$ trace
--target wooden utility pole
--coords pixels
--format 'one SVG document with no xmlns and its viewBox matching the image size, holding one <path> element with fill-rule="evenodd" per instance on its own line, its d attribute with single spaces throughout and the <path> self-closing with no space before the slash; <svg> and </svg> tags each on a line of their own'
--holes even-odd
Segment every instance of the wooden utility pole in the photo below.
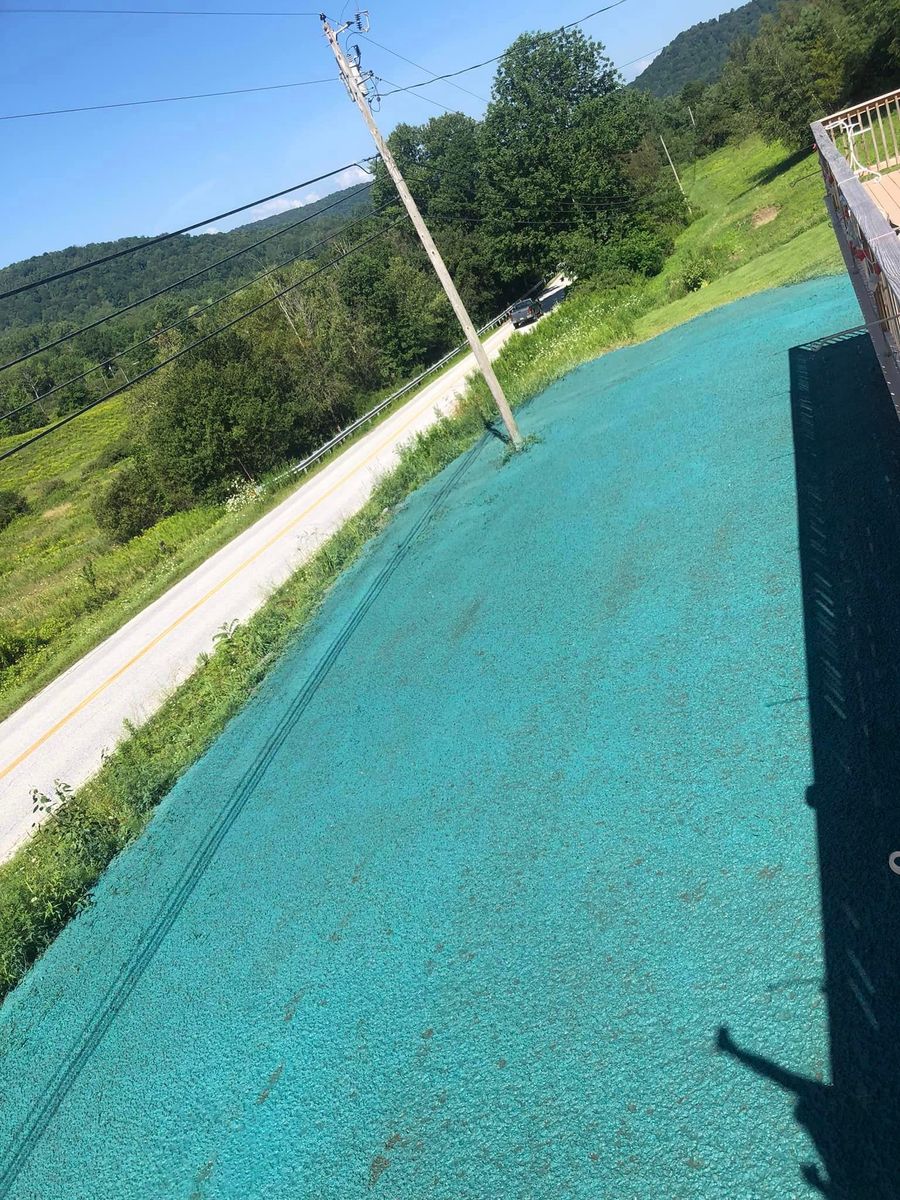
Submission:
<svg viewBox="0 0 900 1200">
<path fill-rule="evenodd" d="M 674 164 L 666 144 L 662 135 L 660 133 L 660 139 L 668 161 L 678 186 L 682 195 L 685 199 L 687 203 L 688 211 L 691 212 L 692 210 Z"/>
<path fill-rule="evenodd" d="M 519 450 L 523 443 L 518 427 L 507 400 L 471 319 L 396 162 L 376 124 L 368 103 L 366 84 L 357 64 L 348 60 L 339 44 L 338 36 L 354 23 L 348 23 L 336 30 L 332 29 L 326 17 L 322 14 L 323 29 L 339 67 L 339 72 L 353 100 L 359 109 L 385 165 L 409 214 L 416 231 L 446 293 L 473 353 L 479 368 L 497 405 L 513 446 Z"/>
</svg>

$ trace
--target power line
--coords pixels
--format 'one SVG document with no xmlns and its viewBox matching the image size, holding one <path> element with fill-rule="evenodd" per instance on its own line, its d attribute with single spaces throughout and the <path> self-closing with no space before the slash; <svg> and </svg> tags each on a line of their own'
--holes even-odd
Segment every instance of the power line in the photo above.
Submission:
<svg viewBox="0 0 900 1200">
<path fill-rule="evenodd" d="M 373 234 L 335 257 L 331 262 L 312 272 L 236 317 L 197 339 L 160 362 L 140 373 L 124 384 L 104 394 L 19 443 L 0 453 L 0 462 L 4 461 L 106 401 L 124 392 L 137 383 L 147 378 L 209 340 L 258 312 L 298 287 L 337 265 L 341 261 L 378 238 L 383 236 L 396 226 L 403 217 L 389 226 Z"/>
<path fill-rule="evenodd" d="M 596 16 L 606 12 L 626 2 L 626 0 L 616 0 L 611 4 L 593 11 L 582 17 L 576 20 L 563 25 L 560 28 L 564 30 L 572 28 L 583 23 Z"/>
<path fill-rule="evenodd" d="M 621 64 L 617 64 L 619 70 L 621 70 L 636 63 L 641 62 L 643 59 L 648 58 L 652 55 L 658 54 L 667 47 L 664 46 L 644 53 L 633 59 Z"/>
<path fill-rule="evenodd" d="M 44 352 L 71 340 L 159 297 L 225 264 L 230 261 L 263 245 L 306 223 L 351 199 L 343 195 L 339 199 L 294 222 L 288 224 L 258 240 L 198 269 L 192 273 L 99 318 L 73 331 L 66 333 L 47 343 L 24 353 L 0 365 L 0 373 Z M 354 196 L 373 185 L 374 181 L 364 184 L 355 192 Z"/>
<path fill-rule="evenodd" d="M 418 83 L 395 88 L 392 92 L 383 93 L 384 97 L 395 94 L 419 89 L 441 81 L 450 80 L 459 76 L 492 64 L 500 60 L 504 54 L 500 54 L 483 61 L 455 71 L 436 76 L 432 79 Z"/>
<path fill-rule="evenodd" d="M 67 107 L 53 110 L 39 110 L 31 112 L 8 114 L 0 114 L 0 120 L 14 120 L 143 106 L 258 93 L 320 85 L 335 82 L 335 76 L 325 78 L 291 82 L 275 85 L 265 85 L 167 97 Z M 367 35 L 360 34 L 374 45 L 431 76 L 430 82 L 437 82 L 448 77 L 437 75 L 429 69 L 409 59 Z M 450 80 L 450 86 L 484 103 L 490 103 L 486 98 Z M 659 52 L 663 46 L 617 66 L 623 69 Z M 410 90 L 395 84 L 381 76 L 384 81 L 397 91 Z"/>
<path fill-rule="evenodd" d="M 455 111 L 442 103 L 429 96 L 416 93 L 416 98 L 427 102 L 447 113 L 451 113 Z M 376 78 L 394 88 L 398 86 L 394 84 L 384 76 L 379 76 Z M 389 95 L 394 93 L 385 93 Z"/>
<path fill-rule="evenodd" d="M 384 97 L 395 94 L 419 89 L 444 80 L 450 80 L 467 73 L 492 64 L 501 60 L 506 55 L 505 51 L 486 60 L 458 70 L 441 75 L 436 75 L 430 80 L 397 88 L 390 92 L 384 93 Z M 604 7 L 593 11 L 580 18 L 559 27 L 564 30 L 577 26 L 596 16 L 611 10 L 627 2 L 627 0 L 615 0 L 615 2 Z"/>
<path fill-rule="evenodd" d="M 395 203 L 391 200 L 361 217 L 343 224 L 337 231 L 273 266 L 202 306 L 195 308 L 183 317 L 163 328 L 156 330 L 77 375 L 57 384 L 15 408 L 0 415 L 0 423 L 32 407 L 62 390 L 85 379 L 108 364 L 126 356 L 195 319 L 239 293 L 290 265 L 308 256 L 311 252 L 343 235 L 345 231 L 381 213 Z"/>
<path fill-rule="evenodd" d="M 225 90 L 206 93 L 188 94 L 168 97 L 70 107 L 53 110 L 42 110 L 31 112 L 0 115 L 0 120 L 13 120 L 67 114 L 171 103 L 209 98 L 265 92 L 303 87 L 335 82 L 334 77 L 293 82 L 276 85 L 269 85 Z"/>
<path fill-rule="evenodd" d="M 117 9 L 95 8 L 57 8 L 42 7 L 38 8 L 0 8 L 0 15 L 14 14 L 23 15 L 99 15 L 110 16 L 114 15 L 220 17 L 320 17 L 320 12 L 304 11 L 255 11 L 233 10 L 186 10 L 164 9 Z"/>
<path fill-rule="evenodd" d="M 143 240 L 136 245 L 128 247 L 77 266 L 41 278 L 0 293 L 0 300 L 4 300 L 48 283 L 77 274 L 92 268 L 161 243 L 217 221 L 237 214 L 339 174 L 354 166 L 361 167 L 361 162 L 355 161 L 314 178 L 297 184 L 283 190 L 181 228 L 152 238 Z M 370 162 L 371 158 L 360 161 Z"/>
<path fill-rule="evenodd" d="M 517 452 L 523 449 L 523 439 L 507 399 L 465 305 L 425 222 L 414 201 L 397 163 L 374 118 L 369 93 L 357 62 L 349 62 L 329 21 L 323 14 L 322 21 L 323 31 L 335 58 L 339 72 L 375 144 L 385 169 L 391 178 L 413 225 L 416 233 L 471 348 L 479 371 L 498 409 L 513 449 Z"/>
<path fill-rule="evenodd" d="M 430 69 L 408 58 L 396 51 L 377 41 L 368 34 L 360 33 L 363 38 L 380 49 L 430 76 L 436 82 L 440 77 Z M 486 98 L 450 80 L 450 85 L 457 90 L 485 103 L 489 102 Z M 398 86 L 391 83 L 393 87 Z"/>
</svg>

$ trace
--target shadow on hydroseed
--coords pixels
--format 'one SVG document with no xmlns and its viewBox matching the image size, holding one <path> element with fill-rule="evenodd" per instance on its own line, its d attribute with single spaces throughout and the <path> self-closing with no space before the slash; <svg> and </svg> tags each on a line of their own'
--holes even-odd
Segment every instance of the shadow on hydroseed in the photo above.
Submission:
<svg viewBox="0 0 900 1200">
<path fill-rule="evenodd" d="M 738 1032 L 720 1027 L 717 1048 L 796 1098 L 795 1116 L 816 1146 L 823 1164 L 797 1164 L 807 1182 L 832 1200 L 896 1200 L 900 1195 L 900 955 L 900 878 L 889 870 L 889 855 L 900 847 L 900 424 L 868 336 L 859 333 L 796 347 L 789 353 L 814 783 L 805 797 L 815 813 L 819 857 L 826 996 L 830 1039 L 830 1084 L 800 1076 L 740 1043 Z"/>
</svg>

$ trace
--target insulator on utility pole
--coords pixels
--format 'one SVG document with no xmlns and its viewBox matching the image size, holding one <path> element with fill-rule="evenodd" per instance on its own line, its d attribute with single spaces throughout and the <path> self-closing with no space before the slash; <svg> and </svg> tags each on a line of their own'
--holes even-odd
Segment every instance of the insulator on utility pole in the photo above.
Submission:
<svg viewBox="0 0 900 1200">
<path fill-rule="evenodd" d="M 338 35 L 355 23 L 348 23 L 336 30 L 332 29 L 326 17 L 322 13 L 323 30 L 338 64 L 340 74 L 351 97 L 361 113 L 378 151 L 394 183 L 426 252 L 436 272 L 472 350 L 478 366 L 497 405 L 513 446 L 518 450 L 523 445 L 522 438 L 508 402 L 474 326 L 443 259 L 407 186 L 398 165 L 377 126 L 368 103 L 366 83 L 358 64 L 348 60 L 339 43 Z"/>
</svg>

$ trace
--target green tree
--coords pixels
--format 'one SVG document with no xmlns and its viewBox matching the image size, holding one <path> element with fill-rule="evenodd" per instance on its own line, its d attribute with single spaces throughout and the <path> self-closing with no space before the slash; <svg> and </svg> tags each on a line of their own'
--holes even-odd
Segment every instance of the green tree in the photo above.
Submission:
<svg viewBox="0 0 900 1200">
<path fill-rule="evenodd" d="M 750 102 L 758 115 L 761 132 L 770 140 L 779 139 L 789 146 L 798 148 L 811 143 L 810 121 L 839 106 L 844 90 L 845 55 L 840 44 L 840 31 L 834 27 L 838 14 L 824 3 L 785 5 L 777 17 L 764 20 L 759 36 L 749 46 L 745 69 Z"/>
<path fill-rule="evenodd" d="M 477 121 L 460 112 L 433 118 L 420 127 L 401 123 L 391 134 L 389 144 L 426 219 L 457 286 L 476 320 L 493 317 L 497 301 L 497 282 L 490 272 L 490 259 L 484 221 L 480 127 Z M 376 205 L 397 194 L 383 166 L 379 163 L 373 198 Z"/>
<path fill-rule="evenodd" d="M 494 273 L 504 284 L 508 295 L 521 292 L 565 261 L 589 270 L 588 246 L 602 249 L 623 232 L 642 199 L 628 172 L 628 163 L 645 136 L 652 103 L 646 95 L 621 87 L 621 79 L 600 43 L 573 29 L 525 35 L 516 40 L 501 60 L 482 130 L 485 222 Z"/>
<path fill-rule="evenodd" d="M 166 504 L 150 473 L 137 464 L 128 462 L 114 477 L 93 504 L 93 515 L 100 529 L 115 542 L 125 542 L 138 535 L 155 523 L 165 512 Z"/>
</svg>

